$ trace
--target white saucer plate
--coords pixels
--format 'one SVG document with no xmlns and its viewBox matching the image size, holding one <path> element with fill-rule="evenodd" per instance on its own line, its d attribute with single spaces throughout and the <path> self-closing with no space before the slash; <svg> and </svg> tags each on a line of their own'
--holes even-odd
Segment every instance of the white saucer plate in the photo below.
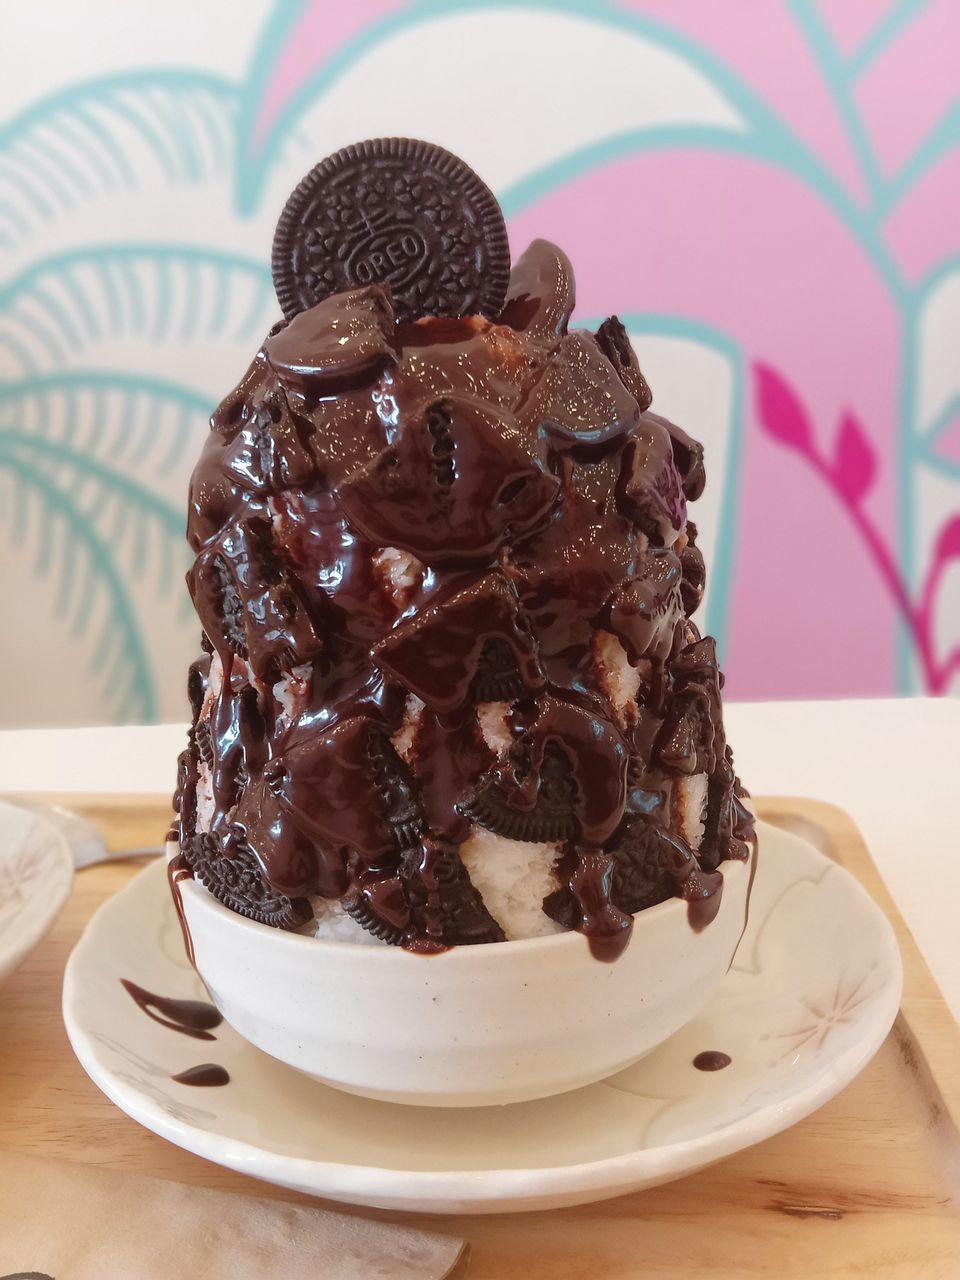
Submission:
<svg viewBox="0 0 960 1280">
<path fill-rule="evenodd" d="M 47 932 L 70 893 L 74 871 L 74 863 L 68 843 L 57 827 L 37 812 L 0 801 L 0 982 L 13 971 Z"/>
<path fill-rule="evenodd" d="M 748 926 L 732 969 L 708 1010 L 635 1066 L 598 1084 L 545 1100 L 490 1108 L 432 1109 L 364 1100 L 324 1086 L 256 1050 L 223 1023 L 208 1043 L 159 1026 L 141 1011 L 119 983 L 122 977 L 165 997 L 206 998 L 205 990 L 186 960 L 162 865 L 151 865 L 97 912 L 69 960 L 64 983 L 63 1014 L 74 1050 L 91 1079 L 129 1116 L 177 1145 L 228 1168 L 292 1189 L 350 1203 L 410 1211 L 476 1213 L 545 1209 L 602 1199 L 677 1179 L 787 1128 L 823 1104 L 853 1079 L 883 1043 L 900 1005 L 902 967 L 892 928 L 856 880 L 799 837 L 760 823 L 760 856 Z M 227 1068 L 230 1084 L 202 1089 L 174 1083 L 171 1076 L 207 1061 Z M 692 1060 L 705 1051 L 719 1051 L 732 1059 L 723 1070 L 698 1071 Z"/>
</svg>

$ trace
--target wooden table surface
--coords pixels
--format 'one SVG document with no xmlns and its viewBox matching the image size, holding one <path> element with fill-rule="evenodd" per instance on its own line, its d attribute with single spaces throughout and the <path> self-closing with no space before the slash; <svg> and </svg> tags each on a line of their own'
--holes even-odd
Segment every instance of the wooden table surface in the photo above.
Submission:
<svg viewBox="0 0 960 1280">
<path fill-rule="evenodd" d="M 480 1217 L 408 1216 L 367 1210 L 345 1210 L 459 1234 L 471 1242 L 470 1280 L 619 1280 L 626 1277 L 737 1278 L 754 1276 L 957 1280 L 960 1272 L 960 1034 L 849 819 L 838 810 L 806 801 L 769 800 L 760 803 L 762 815 L 804 833 L 854 871 L 894 922 L 907 970 L 903 1009 L 887 1042 L 863 1074 L 825 1107 L 788 1131 L 679 1182 L 598 1204 L 551 1212 Z M 86 1077 L 70 1050 L 60 1015 L 60 991 L 65 960 L 93 910 L 134 875 L 143 862 L 128 859 L 79 871 L 71 899 L 47 938 L 0 990 L 0 1147 L 291 1200 L 305 1199 L 207 1163 L 142 1128 L 111 1104 Z M 165 801 L 131 796 L 85 801 L 73 795 L 68 803 L 97 822 L 113 850 L 157 844 L 169 819 Z"/>
</svg>

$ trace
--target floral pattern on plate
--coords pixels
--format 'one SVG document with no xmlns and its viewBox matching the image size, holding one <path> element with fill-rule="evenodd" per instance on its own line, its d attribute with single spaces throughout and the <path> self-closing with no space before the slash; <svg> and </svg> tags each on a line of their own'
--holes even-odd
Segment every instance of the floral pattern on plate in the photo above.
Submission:
<svg viewBox="0 0 960 1280">
<path fill-rule="evenodd" d="M 61 833 L 39 813 L 0 801 L 0 980 L 12 972 L 48 930 L 70 892 L 73 875 L 73 862 L 69 847 Z"/>
</svg>

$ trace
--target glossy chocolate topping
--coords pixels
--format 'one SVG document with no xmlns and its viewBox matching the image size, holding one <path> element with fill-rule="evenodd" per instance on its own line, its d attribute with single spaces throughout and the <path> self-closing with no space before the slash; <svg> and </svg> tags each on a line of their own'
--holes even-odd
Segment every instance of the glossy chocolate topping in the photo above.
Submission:
<svg viewBox="0 0 960 1280">
<path fill-rule="evenodd" d="M 677 427 L 648 411 L 650 393 L 620 321 L 610 318 L 596 335 L 567 328 L 575 297 L 571 264 L 555 246 L 537 240 L 516 264 L 500 321 L 480 317 L 395 320 L 388 293 L 378 285 L 334 295 L 273 329 L 237 389 L 218 408 L 191 486 L 188 536 L 196 558 L 188 580 L 208 652 L 190 671 L 194 724 L 177 791 L 185 863 L 227 885 L 220 899 L 270 924 L 298 928 L 310 897 L 338 898 L 360 923 L 385 940 L 424 950 L 504 938 L 457 853 L 476 823 L 510 839 L 557 842 L 560 888 L 543 904 L 548 915 L 587 934 L 597 955 L 612 959 L 628 941 L 634 912 L 674 894 L 686 899 L 694 928 L 706 925 L 719 909 L 722 860 L 747 857 L 752 836 L 723 732 L 716 651 L 689 619 L 702 595 L 705 571 L 685 505 L 703 488 L 702 449 Z M 703 836 L 695 844 L 683 834 L 684 779 L 704 778 Z M 477 706 L 500 702 L 511 745 L 498 755 L 481 732 Z M 617 695 L 610 664 L 637 686 L 635 698 Z"/>
</svg>

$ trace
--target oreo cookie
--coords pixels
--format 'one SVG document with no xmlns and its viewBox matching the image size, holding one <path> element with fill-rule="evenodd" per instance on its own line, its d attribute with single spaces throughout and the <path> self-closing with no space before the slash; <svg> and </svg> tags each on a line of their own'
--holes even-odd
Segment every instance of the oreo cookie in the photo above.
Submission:
<svg viewBox="0 0 960 1280">
<path fill-rule="evenodd" d="M 732 752 L 729 745 L 725 745 L 715 773 L 709 778 L 704 834 L 699 857 L 702 866 L 710 872 L 727 859 L 748 860 L 757 838 L 754 815 L 743 801 L 748 795 L 734 771 Z"/>
<path fill-rule="evenodd" d="M 215 761 L 215 747 L 212 730 L 208 720 L 197 721 L 194 731 L 194 736 L 199 758 L 208 768 L 213 769 Z"/>
<path fill-rule="evenodd" d="M 551 742 L 545 746 L 536 785 L 535 800 L 532 805 L 521 800 L 520 793 L 527 788 L 531 774 L 528 746 L 520 744 L 511 749 L 508 772 L 499 765 L 470 798 L 458 806 L 467 817 L 489 830 L 508 839 L 539 843 L 569 840 L 576 836 L 580 828 L 576 811 L 578 788 L 571 764 L 564 751 Z"/>
<path fill-rule="evenodd" d="M 291 899 L 273 889 L 267 882 L 252 848 L 244 841 L 236 842 L 232 855 L 227 855 L 222 842 L 210 833 L 203 833 L 191 837 L 184 842 L 182 852 L 195 877 L 215 897 L 228 908 L 247 918 L 269 926 L 293 931 L 309 920 L 312 914 L 306 899 Z"/>
<path fill-rule="evenodd" d="M 668 870 L 663 827 L 653 818 L 644 814 L 628 814 L 604 850 L 612 855 L 613 865 L 610 899 L 612 906 L 630 916 L 675 896 L 675 883 Z M 581 921 L 581 907 L 568 884 L 564 884 L 545 898 L 542 905 L 546 915 L 568 930 L 579 929 Z"/>
<path fill-rule="evenodd" d="M 380 798 L 385 816 L 393 831 L 398 850 L 404 852 L 419 847 L 424 825 L 420 803 L 410 772 L 385 733 L 375 728 L 371 728 L 366 748 L 372 782 Z"/>
<path fill-rule="evenodd" d="M 405 896 L 410 907 L 417 937 L 435 945 L 445 946 L 486 944 L 505 940 L 503 929 L 489 912 L 479 891 L 475 888 L 455 846 L 427 838 L 418 851 L 404 858 L 403 875 Z"/>
<path fill-rule="evenodd" d="M 305 603 L 301 585 L 295 573 L 281 560 L 270 521 L 260 516 L 235 521 L 225 529 L 218 540 L 201 551 L 188 575 L 188 586 L 204 628 L 217 646 L 245 659 L 259 678 L 270 684 L 278 678 L 279 670 L 312 660 L 321 650 L 321 641 Z"/>
<path fill-rule="evenodd" d="M 209 583 L 208 592 L 213 602 L 210 620 L 211 630 L 219 623 L 218 631 L 226 647 L 233 653 L 246 659 L 248 655 L 247 639 L 244 627 L 244 609 L 235 578 L 225 558 L 219 554 L 215 554 L 210 558 L 208 574 Z"/>
<path fill-rule="evenodd" d="M 196 797 L 197 751 L 195 745 L 192 743 L 178 755 L 177 770 L 177 782 L 172 801 L 172 807 L 177 818 L 171 825 L 168 839 L 179 840 L 181 844 L 192 836 L 196 823 Z"/>
<path fill-rule="evenodd" d="M 374 900 L 362 890 L 346 895 L 342 902 L 345 912 L 364 929 L 379 940 L 390 945 L 401 945 L 404 939 L 404 930 L 395 922 L 387 919 L 377 911 Z M 402 889 L 398 883 L 398 889 L 402 894 Z"/>
<path fill-rule="evenodd" d="M 666 900 L 674 894 L 674 881 L 665 867 L 663 827 L 653 819 L 644 814 L 632 814 L 625 819 L 610 846 L 614 859 L 612 901 L 629 915 Z"/>
<path fill-rule="evenodd" d="M 471 700 L 475 703 L 514 701 L 524 696 L 528 691 L 520 672 L 512 649 L 506 641 L 498 638 L 491 638 L 485 642 L 478 659 L 476 671 L 470 686 Z"/>
<path fill-rule="evenodd" d="M 388 285 L 398 318 L 481 314 L 497 318 L 505 302 L 511 260 L 503 215 L 492 192 L 464 162 L 436 145 L 405 138 L 373 139 L 349 146 L 318 163 L 297 186 L 283 209 L 274 238 L 272 264 L 275 287 L 284 315 L 289 319 L 334 293 L 374 284 Z"/>
<path fill-rule="evenodd" d="M 655 743 L 654 752 L 657 763 L 670 774 L 714 773 L 723 761 L 723 745 L 721 699 L 721 679 L 717 663 L 714 639 L 707 637 L 687 645 L 669 663 L 669 672 L 672 688 L 661 729 Z"/>
</svg>

